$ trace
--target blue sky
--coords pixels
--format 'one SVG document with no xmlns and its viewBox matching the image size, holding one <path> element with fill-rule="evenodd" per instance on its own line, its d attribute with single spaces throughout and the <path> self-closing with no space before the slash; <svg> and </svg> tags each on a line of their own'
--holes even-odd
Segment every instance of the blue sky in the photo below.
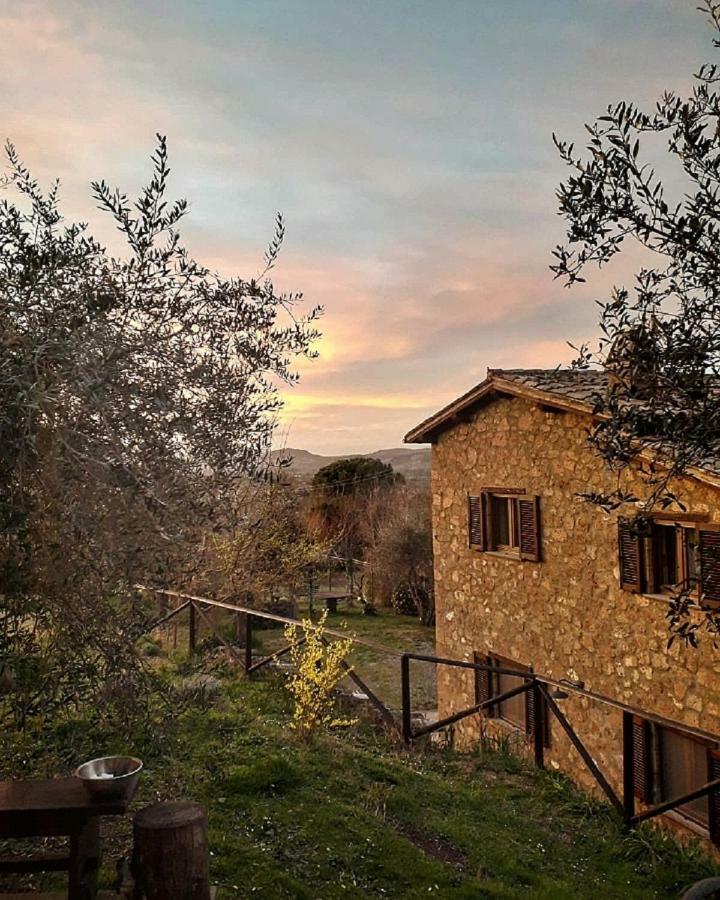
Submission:
<svg viewBox="0 0 720 900">
<path fill-rule="evenodd" d="M 685 91 L 698 64 L 713 57 L 712 33 L 692 0 L 309 0 L 210 2 L 0 2 L 0 83 L 4 130 L 39 179 L 61 178 L 66 216 L 89 220 L 96 235 L 112 244 L 116 237 L 89 199 L 89 181 L 100 177 L 133 191 L 145 176 L 156 130 L 168 135 L 173 170 L 172 191 L 192 201 L 184 239 L 197 259 L 228 274 L 256 274 L 276 210 L 286 215 L 287 243 L 274 277 L 279 288 L 303 291 L 309 303 L 326 305 L 319 360 L 302 365 L 302 383 L 287 393 L 282 435 L 288 445 L 333 454 L 398 445 L 409 427 L 483 377 L 487 367 L 552 366 L 571 357 L 565 343 L 593 337 L 596 318 L 594 299 L 632 271 L 623 261 L 584 288 L 564 289 L 548 271 L 552 247 L 563 237 L 553 194 L 564 173 L 551 142 L 552 131 L 581 142 L 584 122 L 603 112 L 606 104 L 625 97 L 649 106 L 666 87 Z"/>
</svg>

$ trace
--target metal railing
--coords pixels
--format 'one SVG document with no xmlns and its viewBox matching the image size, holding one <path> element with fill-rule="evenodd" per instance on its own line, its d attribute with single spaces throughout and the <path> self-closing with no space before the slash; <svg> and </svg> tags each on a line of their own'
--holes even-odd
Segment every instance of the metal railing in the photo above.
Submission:
<svg viewBox="0 0 720 900">
<path fill-rule="evenodd" d="M 342 639 L 400 660 L 401 701 L 400 720 L 346 661 L 342 665 L 349 678 L 357 685 L 380 715 L 386 726 L 408 746 L 417 740 L 517 696 L 532 691 L 534 696 L 534 712 L 531 739 L 535 766 L 544 767 L 546 723 L 544 718 L 546 709 L 558 723 L 599 787 L 628 827 L 671 811 L 687 803 L 716 792 L 720 798 L 720 778 L 710 780 L 698 789 L 636 812 L 633 742 L 633 718 L 638 715 L 648 721 L 702 740 L 720 743 L 720 736 L 634 707 L 565 680 L 555 680 L 535 673 L 481 663 L 403 651 L 340 631 L 325 627 L 322 638 L 327 645 L 328 637 Z M 138 589 L 181 600 L 180 605 L 151 624 L 147 632 L 167 623 L 187 609 L 189 617 L 188 645 L 191 652 L 195 651 L 197 643 L 197 615 L 204 621 L 235 660 L 241 664 L 248 677 L 290 651 L 289 645 L 254 661 L 252 649 L 253 620 L 257 618 L 302 628 L 304 623 L 299 620 L 235 604 L 178 592 L 135 585 Z M 521 684 L 439 720 L 414 728 L 411 698 L 411 661 L 415 661 L 515 677 L 523 680 Z M 623 712 L 623 758 L 622 797 L 617 793 L 552 695 L 550 688 L 558 688 Z M 206 608 L 225 609 L 243 617 L 245 644 L 242 654 L 226 640 L 206 613 Z"/>
</svg>

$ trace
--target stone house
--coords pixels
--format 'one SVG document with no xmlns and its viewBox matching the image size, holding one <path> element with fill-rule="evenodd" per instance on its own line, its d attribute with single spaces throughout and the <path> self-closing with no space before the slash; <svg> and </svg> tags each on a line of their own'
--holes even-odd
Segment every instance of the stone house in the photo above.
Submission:
<svg viewBox="0 0 720 900">
<path fill-rule="evenodd" d="M 529 671 L 553 681 L 558 705 L 611 785 L 622 796 L 624 771 L 629 774 L 639 810 L 685 795 L 720 776 L 720 653 L 705 639 L 697 650 L 676 642 L 668 649 L 667 601 L 676 584 L 701 585 L 704 599 L 720 601 L 720 468 L 694 471 L 672 487 L 686 508 L 657 514 L 647 537 L 636 536 L 619 513 L 609 514 L 577 497 L 580 492 L 606 490 L 618 484 L 586 441 L 596 395 L 608 387 L 604 372 L 563 370 L 489 370 L 486 380 L 409 432 L 406 443 L 432 443 L 432 483 L 438 656 L 490 664 L 489 672 L 438 665 L 439 716 L 448 717 L 523 683 L 519 677 L 492 670 Z M 490 733 L 525 747 L 538 715 L 542 719 L 545 764 L 563 770 L 591 790 L 598 786 L 562 728 L 535 693 L 526 692 L 459 720 L 453 727 L 453 740 L 461 746 Z M 687 803 L 663 817 L 664 821 L 720 842 L 720 791 Z M 630 468 L 621 476 L 620 485 L 642 497 L 643 484 L 636 469 Z"/>
</svg>

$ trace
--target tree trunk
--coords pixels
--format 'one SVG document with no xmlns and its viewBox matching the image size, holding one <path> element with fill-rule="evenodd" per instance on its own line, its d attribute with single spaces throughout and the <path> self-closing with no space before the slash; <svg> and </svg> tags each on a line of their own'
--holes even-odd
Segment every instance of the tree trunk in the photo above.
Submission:
<svg viewBox="0 0 720 900">
<path fill-rule="evenodd" d="M 133 873 L 135 880 L 134 900 L 210 900 L 208 862 L 208 850 L 205 812 L 199 804 L 181 801 L 154 804 L 138 812 L 134 819 Z"/>
</svg>

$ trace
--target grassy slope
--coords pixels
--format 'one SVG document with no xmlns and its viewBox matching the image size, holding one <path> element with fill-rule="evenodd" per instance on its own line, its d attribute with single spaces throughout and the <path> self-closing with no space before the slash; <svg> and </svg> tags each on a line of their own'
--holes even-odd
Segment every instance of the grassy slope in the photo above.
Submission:
<svg viewBox="0 0 720 900">
<path fill-rule="evenodd" d="M 290 731 L 288 699 L 280 676 L 269 674 L 249 682 L 234 672 L 223 675 L 223 690 L 207 709 L 191 708 L 168 719 L 158 716 L 148 739 L 129 744 L 89 717 L 57 725 L 53 733 L 25 734 L 7 743 L 0 766 L 2 775 L 62 774 L 82 759 L 113 752 L 134 752 L 147 763 L 134 809 L 160 798 L 192 797 L 205 804 L 209 814 L 212 878 L 221 887 L 219 898 L 441 897 L 446 898 L 621 898 L 677 897 L 687 883 L 716 872 L 698 850 L 684 851 L 646 828 L 626 837 L 608 809 L 589 800 L 558 775 L 538 772 L 511 758 L 491 753 L 468 755 L 436 750 L 407 752 L 389 744 L 384 737 L 362 722 L 349 731 L 320 735 L 311 745 L 297 742 Z M 428 632 L 409 619 L 390 616 L 370 620 L 349 609 L 329 624 L 346 619 L 350 630 L 396 647 L 430 648 Z M 397 660 L 359 650 L 355 661 L 359 671 L 392 705 L 397 684 Z M 130 820 L 106 821 L 107 884 L 111 878 L 113 860 L 130 847 Z M 418 666 L 418 706 L 430 691 L 431 666 Z M 283 635 L 276 632 L 259 635 L 266 650 Z M 178 666 L 187 673 L 189 664 L 177 653 Z"/>
<path fill-rule="evenodd" d="M 699 853 L 680 852 L 674 844 L 644 831 L 627 839 L 608 810 L 587 800 L 562 778 L 525 768 L 518 761 L 498 755 L 461 755 L 446 751 L 406 752 L 391 748 L 384 738 L 362 723 L 348 732 L 320 736 L 311 744 L 298 743 L 288 730 L 288 707 L 281 681 L 274 675 L 248 683 L 232 675 L 214 708 L 187 710 L 155 733 L 152 745 L 126 747 L 108 735 L 93 737 L 82 723 L 67 726 L 58 738 L 76 754 L 139 750 L 147 762 L 135 808 L 158 798 L 193 797 L 209 809 L 212 880 L 222 886 L 218 897 L 305 898 L 370 897 L 409 898 L 615 898 L 677 897 L 681 887 L 713 870 Z M 113 823 L 105 841 L 110 861 L 129 843 L 129 822 Z"/>
<path fill-rule="evenodd" d="M 673 897 L 695 876 L 709 874 L 710 864 L 679 852 L 674 845 L 643 832 L 639 837 L 624 838 L 608 810 L 589 802 L 562 779 L 523 768 L 517 761 L 498 756 L 483 757 L 447 753 L 397 753 L 368 728 L 358 727 L 350 734 L 322 737 L 309 747 L 287 739 L 287 713 L 276 680 L 232 687 L 226 712 L 189 715 L 183 724 L 178 771 L 191 780 L 186 789 L 209 807 L 215 878 L 230 890 L 225 896 L 298 897 L 518 897 L 551 898 Z"/>
</svg>

